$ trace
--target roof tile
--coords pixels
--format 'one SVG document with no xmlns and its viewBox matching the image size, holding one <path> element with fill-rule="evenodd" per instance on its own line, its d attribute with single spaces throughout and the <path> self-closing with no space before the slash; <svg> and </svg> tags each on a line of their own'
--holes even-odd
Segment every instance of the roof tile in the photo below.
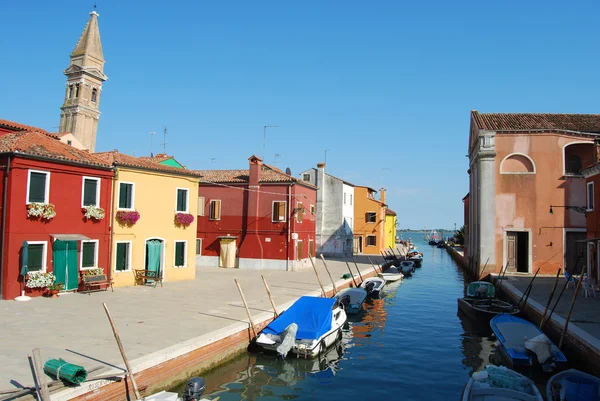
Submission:
<svg viewBox="0 0 600 401">
<path fill-rule="evenodd" d="M 48 133 L 47 131 L 41 128 L 31 126 L 12 121 L 3 119 L 0 119 L 0 127 L 5 127 L 12 130 L 19 131 L 27 131 L 31 132 L 35 131 L 37 132 Z"/>
<path fill-rule="evenodd" d="M 175 173 L 179 175 L 187 175 L 199 177 L 199 173 L 191 170 L 183 169 L 160 164 L 145 157 L 136 157 L 124 154 L 114 150 L 114 151 L 95 153 L 94 155 L 98 157 L 112 165 L 125 166 L 160 171 L 168 173 Z"/>
<path fill-rule="evenodd" d="M 486 130 L 506 131 L 517 130 L 562 130 L 595 133 L 600 133 L 600 114 L 561 114 L 539 113 L 480 113 L 474 110 L 470 113 L 478 128 Z"/>
<path fill-rule="evenodd" d="M 197 170 L 196 172 L 200 174 L 204 180 L 210 183 L 249 183 L 249 169 L 245 170 Z M 276 167 L 264 164 L 263 163 L 260 182 L 263 183 L 291 182 L 301 184 L 313 188 L 317 188 L 310 184 L 285 173 Z"/>
</svg>

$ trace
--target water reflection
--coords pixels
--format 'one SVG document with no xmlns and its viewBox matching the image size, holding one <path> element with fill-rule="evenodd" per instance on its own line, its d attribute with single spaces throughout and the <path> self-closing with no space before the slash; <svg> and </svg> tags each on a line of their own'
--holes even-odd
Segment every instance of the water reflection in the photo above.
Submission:
<svg viewBox="0 0 600 401">
<path fill-rule="evenodd" d="M 489 324 L 483 324 L 472 319 L 467 316 L 459 310 L 457 314 L 462 326 L 463 330 L 461 337 L 461 350 L 464 356 L 462 361 L 463 365 L 470 368 L 469 374 L 480 370 L 490 363 L 490 356 L 494 351 L 494 346 L 495 342 L 492 337 L 492 331 Z"/>
</svg>

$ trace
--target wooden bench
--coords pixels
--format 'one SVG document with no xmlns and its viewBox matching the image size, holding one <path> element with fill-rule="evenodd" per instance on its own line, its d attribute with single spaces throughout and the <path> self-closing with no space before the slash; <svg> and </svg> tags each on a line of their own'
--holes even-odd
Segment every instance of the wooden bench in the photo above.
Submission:
<svg viewBox="0 0 600 401">
<path fill-rule="evenodd" d="M 79 292 L 85 293 L 89 293 L 94 291 L 107 290 L 109 286 L 114 293 L 112 279 L 109 280 L 105 274 L 95 274 L 97 275 L 82 274 L 81 278 L 81 282 L 82 290 Z"/>
<path fill-rule="evenodd" d="M 142 285 L 146 283 L 146 280 L 153 280 L 155 289 L 158 281 L 163 288 L 162 279 L 163 281 L 162 272 L 151 271 L 146 269 L 134 269 L 135 277 L 135 284 L 139 284 Z"/>
</svg>

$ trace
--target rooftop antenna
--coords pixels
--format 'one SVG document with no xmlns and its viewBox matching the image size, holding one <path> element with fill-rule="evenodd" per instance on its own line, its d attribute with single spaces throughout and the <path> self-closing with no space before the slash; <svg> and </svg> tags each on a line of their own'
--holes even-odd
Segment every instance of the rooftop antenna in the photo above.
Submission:
<svg viewBox="0 0 600 401">
<path fill-rule="evenodd" d="M 151 144 L 150 148 L 151 152 L 150 153 L 150 157 L 153 157 L 153 136 L 157 133 L 153 132 L 148 133 L 150 134 Z"/>
<path fill-rule="evenodd" d="M 391 169 L 389 168 L 381 168 L 381 182 L 383 186 L 384 180 L 384 171 L 389 170 Z"/>
<path fill-rule="evenodd" d="M 277 164 L 277 158 L 281 155 L 278 153 L 275 154 L 274 162 L 273 163 L 275 167 Z"/>
<path fill-rule="evenodd" d="M 213 158 L 210 159 L 210 162 L 212 166 L 213 161 L 217 160 L 217 159 L 213 157 Z"/>
<path fill-rule="evenodd" d="M 95 12 L 97 6 L 96 3 L 96 1 L 94 1 L 94 6 L 93 7 Z"/>
<path fill-rule="evenodd" d="M 164 139 L 162 146 L 163 144 L 163 152 L 164 154 L 168 153 L 166 151 L 167 140 L 166 142 L 167 130 L 167 126 L 165 126 L 164 129 L 164 135 L 163 133 L 164 138 L 163 141 Z"/>
</svg>

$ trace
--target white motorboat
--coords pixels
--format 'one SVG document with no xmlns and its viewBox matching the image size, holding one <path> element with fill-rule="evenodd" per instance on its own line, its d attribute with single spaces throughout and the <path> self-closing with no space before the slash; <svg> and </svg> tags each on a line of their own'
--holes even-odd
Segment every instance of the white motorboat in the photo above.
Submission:
<svg viewBox="0 0 600 401">
<path fill-rule="evenodd" d="M 363 309 L 362 305 L 368 294 L 365 288 L 345 288 L 337 293 L 334 297 L 338 299 L 343 306 L 347 314 L 355 314 L 359 313 Z"/>
<path fill-rule="evenodd" d="M 342 336 L 342 328 L 347 319 L 346 313 L 337 298 L 325 298 L 302 296 L 293 305 L 281 314 L 259 333 L 256 343 L 265 350 L 273 351 L 284 359 L 289 351 L 303 357 L 315 357 L 324 351 Z M 291 329 L 297 329 L 294 337 L 286 336 Z M 286 338 L 290 338 L 289 343 Z"/>
<path fill-rule="evenodd" d="M 388 282 L 394 282 L 400 280 L 402 280 L 404 277 L 403 273 L 397 268 L 395 267 L 389 267 L 389 268 L 380 273 L 379 274 L 379 278 L 380 277 Z"/>
<path fill-rule="evenodd" d="M 361 283 L 360 287 L 366 289 L 368 296 L 374 297 L 378 297 L 386 282 L 386 280 L 380 277 L 371 277 L 366 279 Z"/>
<path fill-rule="evenodd" d="M 541 394 L 533 381 L 518 373 L 503 366 L 499 366 L 487 365 L 483 371 L 475 372 L 464 387 L 463 394 L 461 400 L 466 401 L 543 401 Z"/>
</svg>

